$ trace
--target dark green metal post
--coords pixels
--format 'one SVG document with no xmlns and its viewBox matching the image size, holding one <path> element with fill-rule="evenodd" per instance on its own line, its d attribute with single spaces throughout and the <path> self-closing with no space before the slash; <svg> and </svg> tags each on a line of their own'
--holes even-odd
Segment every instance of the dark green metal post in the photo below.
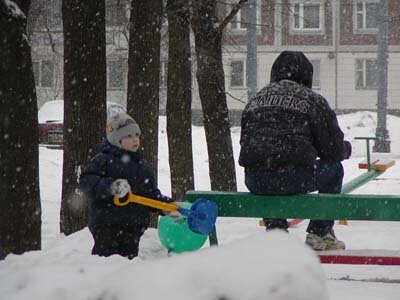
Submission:
<svg viewBox="0 0 400 300">
<path fill-rule="evenodd" d="M 216 232 L 216 228 L 214 226 L 214 229 L 210 232 L 209 236 L 209 240 L 210 246 L 216 246 L 218 245 L 218 241 Z"/>
<path fill-rule="evenodd" d="M 365 140 L 366 142 L 367 157 L 367 161 L 368 171 L 371 171 L 372 169 L 371 165 L 370 148 L 370 140 L 377 140 L 377 138 L 375 137 L 355 137 L 355 140 Z"/>
</svg>

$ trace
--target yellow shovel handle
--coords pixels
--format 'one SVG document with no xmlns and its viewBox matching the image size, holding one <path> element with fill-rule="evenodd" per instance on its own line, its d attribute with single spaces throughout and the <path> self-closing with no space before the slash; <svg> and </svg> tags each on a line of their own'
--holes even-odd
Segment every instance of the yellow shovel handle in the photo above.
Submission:
<svg viewBox="0 0 400 300">
<path fill-rule="evenodd" d="M 113 201 L 114 205 L 122 207 L 123 206 L 124 206 L 128 205 L 130 201 L 129 202 L 129 198 L 128 198 L 123 202 L 120 201 L 120 197 L 119 199 L 118 196 L 114 195 Z"/>
<path fill-rule="evenodd" d="M 116 196 L 114 196 L 113 201 L 116 206 L 125 206 L 129 204 L 131 202 L 151 207 L 159 209 L 165 211 L 169 211 L 169 212 L 178 210 L 179 207 L 177 205 L 171 204 L 156 200 L 141 196 L 132 194 L 129 190 L 127 201 L 121 202 L 119 198 Z"/>
</svg>

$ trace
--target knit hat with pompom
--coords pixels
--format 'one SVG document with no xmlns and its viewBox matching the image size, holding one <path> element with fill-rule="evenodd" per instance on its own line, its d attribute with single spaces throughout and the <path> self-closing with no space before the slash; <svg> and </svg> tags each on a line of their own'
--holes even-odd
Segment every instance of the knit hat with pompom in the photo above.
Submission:
<svg viewBox="0 0 400 300">
<path fill-rule="evenodd" d="M 140 135 L 141 133 L 139 126 L 134 119 L 127 114 L 123 113 L 117 114 L 112 116 L 107 122 L 106 131 L 107 135 L 107 139 L 109 142 L 111 144 L 118 147 L 121 147 L 120 141 L 124 138 L 130 135 L 133 136 Z"/>
</svg>

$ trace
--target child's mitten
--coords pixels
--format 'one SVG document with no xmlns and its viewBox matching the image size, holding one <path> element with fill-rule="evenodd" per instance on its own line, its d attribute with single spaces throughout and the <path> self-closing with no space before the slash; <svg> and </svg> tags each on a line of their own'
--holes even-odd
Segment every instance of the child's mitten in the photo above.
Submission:
<svg viewBox="0 0 400 300">
<path fill-rule="evenodd" d="M 127 180 L 125 179 L 116 179 L 111 185 L 111 193 L 119 198 L 122 198 L 127 195 L 129 191 L 131 188 Z"/>
</svg>

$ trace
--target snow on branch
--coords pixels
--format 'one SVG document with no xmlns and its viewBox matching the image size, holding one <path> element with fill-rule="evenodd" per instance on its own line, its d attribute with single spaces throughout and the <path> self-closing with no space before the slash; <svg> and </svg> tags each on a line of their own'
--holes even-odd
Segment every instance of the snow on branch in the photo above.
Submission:
<svg viewBox="0 0 400 300">
<path fill-rule="evenodd" d="M 234 17 L 237 13 L 244 5 L 247 1 L 248 0 L 241 0 L 235 5 L 234 6 L 231 11 L 225 18 L 221 23 L 218 30 L 223 31 L 227 25 Z"/>
<path fill-rule="evenodd" d="M 19 7 L 14 1 L 8 0 L 0 0 L 0 12 L 5 15 L 14 18 L 24 18 L 25 20 L 26 16 L 25 15 Z"/>
</svg>

